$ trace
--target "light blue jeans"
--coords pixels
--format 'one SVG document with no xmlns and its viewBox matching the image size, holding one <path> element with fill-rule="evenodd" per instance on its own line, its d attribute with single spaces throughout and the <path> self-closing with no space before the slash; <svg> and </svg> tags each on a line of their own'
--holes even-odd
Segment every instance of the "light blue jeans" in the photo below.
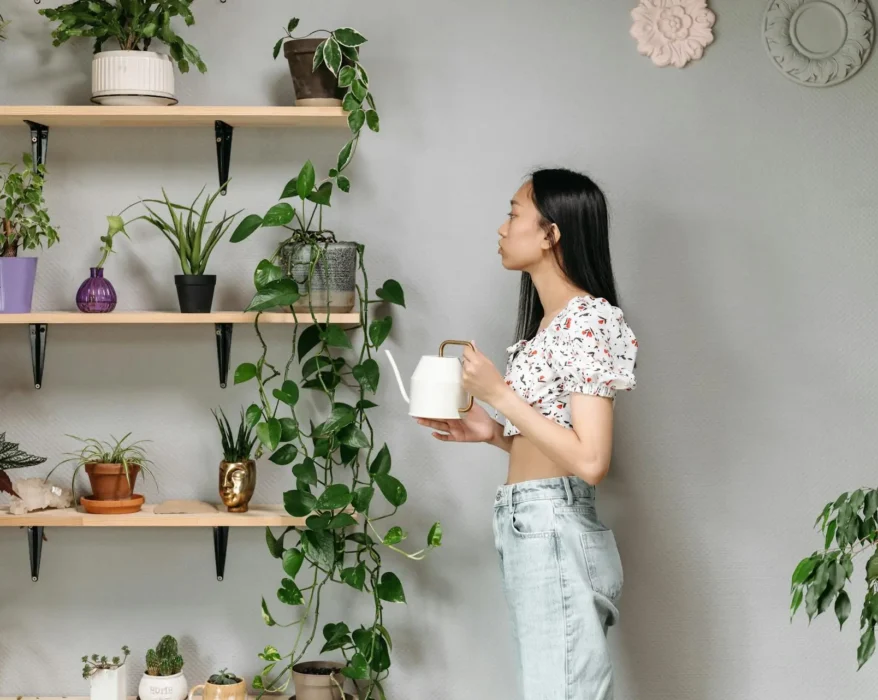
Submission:
<svg viewBox="0 0 878 700">
<path fill-rule="evenodd" d="M 577 477 L 561 477 L 500 486 L 495 497 L 494 535 L 519 658 L 519 676 L 523 700 L 613 700 L 613 671 L 606 638 L 608 628 L 616 623 L 623 580 L 622 565 L 613 533 L 600 522 L 595 511 L 595 488 Z"/>
</svg>

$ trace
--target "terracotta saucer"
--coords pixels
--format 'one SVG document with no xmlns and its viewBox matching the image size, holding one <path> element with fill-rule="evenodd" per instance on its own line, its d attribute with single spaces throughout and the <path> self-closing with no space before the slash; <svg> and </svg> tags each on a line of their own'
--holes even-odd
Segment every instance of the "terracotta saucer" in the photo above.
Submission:
<svg viewBox="0 0 878 700">
<path fill-rule="evenodd" d="M 135 494 L 130 498 L 118 500 L 97 500 L 82 496 L 80 502 L 87 512 L 91 514 L 116 515 L 135 513 L 140 511 L 145 499 L 143 495 Z"/>
</svg>

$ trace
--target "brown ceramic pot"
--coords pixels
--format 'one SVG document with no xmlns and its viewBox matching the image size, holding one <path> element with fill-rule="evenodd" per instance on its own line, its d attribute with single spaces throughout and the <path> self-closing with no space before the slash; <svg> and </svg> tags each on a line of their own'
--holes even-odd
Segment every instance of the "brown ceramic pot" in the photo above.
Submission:
<svg viewBox="0 0 878 700">
<path fill-rule="evenodd" d="M 323 64 L 315 72 L 312 65 L 317 47 L 325 40 L 318 38 L 288 40 L 284 45 L 284 55 L 287 59 L 294 85 L 297 106 L 340 106 L 344 95 L 344 89 L 338 88 L 336 76 Z"/>
<path fill-rule="evenodd" d="M 92 488 L 92 500 L 122 500 L 130 498 L 133 493 L 136 480 L 140 470 L 140 465 L 128 465 L 128 478 L 122 464 L 103 464 L 89 463 L 84 466 Z"/>
<path fill-rule="evenodd" d="M 209 682 L 198 685 L 191 689 L 188 695 L 188 700 L 194 700 L 195 696 L 200 693 L 204 700 L 247 700 L 247 685 L 243 680 L 238 683 L 231 685 L 217 685 Z"/>
<path fill-rule="evenodd" d="M 296 693 L 295 700 L 343 700 L 342 694 L 332 680 L 333 676 L 340 686 L 344 686 L 345 678 L 340 672 L 344 665 L 334 662 L 314 661 L 301 663 L 293 666 L 293 679 Z M 313 673 L 314 669 L 323 673 Z"/>
</svg>

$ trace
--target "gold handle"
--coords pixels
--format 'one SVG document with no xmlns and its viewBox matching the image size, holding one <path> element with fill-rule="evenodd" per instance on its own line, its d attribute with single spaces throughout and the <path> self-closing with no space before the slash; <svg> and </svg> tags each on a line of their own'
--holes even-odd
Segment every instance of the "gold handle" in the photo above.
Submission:
<svg viewBox="0 0 878 700">
<path fill-rule="evenodd" d="M 472 343 L 468 341 L 452 340 L 447 340 L 442 342 L 439 349 L 439 357 L 445 357 L 444 352 L 445 348 L 449 345 L 454 345 L 468 347 L 472 349 L 475 349 Z M 474 407 L 474 397 L 470 396 L 468 404 L 465 408 L 459 408 L 460 413 L 467 413 Z"/>
</svg>

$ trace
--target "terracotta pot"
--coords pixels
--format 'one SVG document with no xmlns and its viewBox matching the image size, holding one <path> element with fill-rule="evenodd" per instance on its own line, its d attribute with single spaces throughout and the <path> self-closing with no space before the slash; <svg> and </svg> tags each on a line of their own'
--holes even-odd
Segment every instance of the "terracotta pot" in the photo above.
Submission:
<svg viewBox="0 0 878 700">
<path fill-rule="evenodd" d="M 334 677 L 339 686 L 344 686 L 345 677 L 339 673 L 344 666 L 334 662 L 314 661 L 299 663 L 293 667 L 293 679 L 296 693 L 295 700 L 343 700 L 342 694 L 332 679 Z M 317 669 L 325 672 L 321 674 L 305 672 L 312 669 Z"/>
<path fill-rule="evenodd" d="M 188 700 L 192 700 L 200 689 L 203 700 L 247 700 L 247 684 L 243 681 L 233 685 L 218 685 L 207 682 L 196 686 L 191 689 L 188 696 Z"/>
<path fill-rule="evenodd" d="M 284 45 L 284 55 L 288 61 L 291 75 L 293 80 L 296 99 L 296 104 L 300 106 L 340 106 L 345 90 L 338 88 L 337 79 L 325 65 L 321 65 L 315 72 L 313 68 L 313 62 L 316 49 L 325 40 L 318 38 L 288 40 Z"/>
<path fill-rule="evenodd" d="M 128 465 L 128 477 L 126 478 L 125 470 L 122 464 L 101 464 L 89 463 L 84 466 L 91 485 L 94 500 L 122 500 L 130 498 L 133 493 L 136 480 L 140 470 L 140 465 Z"/>
</svg>

